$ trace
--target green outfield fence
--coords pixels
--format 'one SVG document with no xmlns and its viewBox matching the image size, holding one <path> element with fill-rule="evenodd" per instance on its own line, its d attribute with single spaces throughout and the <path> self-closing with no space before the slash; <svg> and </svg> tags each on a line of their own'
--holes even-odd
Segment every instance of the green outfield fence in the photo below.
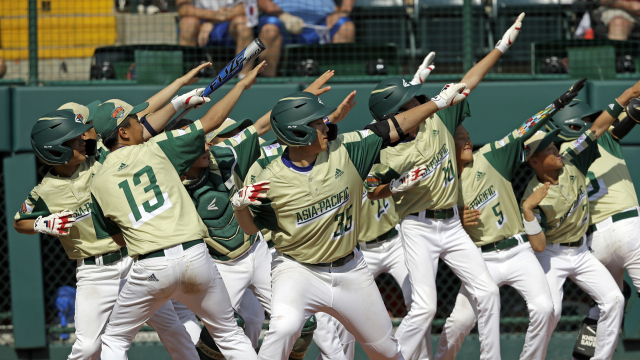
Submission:
<svg viewBox="0 0 640 360">
<path fill-rule="evenodd" d="M 602 80 L 635 77 L 640 70 L 640 27 L 619 25 L 619 21 L 609 22 L 615 16 L 633 19 L 633 13 L 616 14 L 619 1 L 604 4 L 599 0 L 357 0 L 348 15 L 353 26 L 333 38 L 325 26 L 313 24 L 323 44 L 294 44 L 286 39 L 279 50 L 280 60 L 269 63 L 275 68 L 273 81 L 290 81 L 291 77 L 306 77 L 332 68 L 345 81 L 371 81 L 372 76 L 411 75 L 430 51 L 437 52 L 435 78 L 456 79 L 489 52 L 521 11 L 526 13 L 522 31 L 517 41 L 498 63 L 490 76 L 496 79 L 562 79 L 588 76 Z M 125 84 L 163 84 L 204 61 L 212 61 L 214 66 L 201 74 L 203 78 L 211 78 L 226 65 L 237 51 L 233 41 L 222 44 L 208 43 L 205 29 L 203 40 L 199 40 L 199 25 L 189 25 L 189 16 L 181 16 L 174 0 L 0 0 L 0 55 L 7 70 L 0 81 L 36 84 L 58 83 Z M 237 37 L 241 43 L 262 35 L 260 23 L 250 28 L 242 21 L 247 30 Z M 257 23 L 266 13 L 259 8 L 253 11 Z M 295 14 L 298 8 L 288 9 Z"/>
</svg>

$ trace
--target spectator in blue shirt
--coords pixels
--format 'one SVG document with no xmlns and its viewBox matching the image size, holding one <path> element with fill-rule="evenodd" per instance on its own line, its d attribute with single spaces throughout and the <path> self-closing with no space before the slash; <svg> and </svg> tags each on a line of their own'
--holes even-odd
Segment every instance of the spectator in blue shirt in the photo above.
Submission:
<svg viewBox="0 0 640 360">
<path fill-rule="evenodd" d="M 339 9 L 334 0 L 258 0 L 258 5 L 265 15 L 261 16 L 259 25 L 260 29 L 259 38 L 263 41 L 267 48 L 261 55 L 261 60 L 267 60 L 268 66 L 261 75 L 271 77 L 276 76 L 276 70 L 280 59 L 282 44 L 350 43 L 354 41 L 355 33 L 354 24 L 348 16 L 356 0 L 342 0 Z"/>
</svg>

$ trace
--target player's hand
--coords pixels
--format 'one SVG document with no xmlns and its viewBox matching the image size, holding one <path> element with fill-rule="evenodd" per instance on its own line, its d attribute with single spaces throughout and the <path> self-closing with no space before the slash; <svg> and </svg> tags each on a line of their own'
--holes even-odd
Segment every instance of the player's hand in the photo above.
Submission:
<svg viewBox="0 0 640 360">
<path fill-rule="evenodd" d="M 200 80 L 198 79 L 197 74 L 203 69 L 212 66 L 212 62 L 206 62 L 193 69 L 179 79 L 181 80 L 183 85 L 182 86 L 190 85 Z"/>
<path fill-rule="evenodd" d="M 355 90 L 349 94 L 338 107 L 329 117 L 329 121 L 334 124 L 338 123 L 344 119 L 351 110 L 357 103 L 355 100 L 356 91 Z"/>
<path fill-rule="evenodd" d="M 557 99 L 553 102 L 556 109 L 560 110 L 570 103 L 578 94 L 580 90 L 584 87 L 584 85 L 588 78 L 583 78 L 572 85 L 572 87 L 563 94 Z"/>
<path fill-rule="evenodd" d="M 430 99 L 441 109 L 451 106 L 465 99 L 468 95 L 470 91 L 465 83 L 452 83 L 444 86 L 440 94 Z"/>
<path fill-rule="evenodd" d="M 517 18 L 513 25 L 506 31 L 501 40 L 499 40 L 495 47 L 497 49 L 503 53 L 514 43 L 518 35 L 522 25 L 522 21 L 525 17 L 525 13 L 523 11 Z"/>
<path fill-rule="evenodd" d="M 435 57 L 436 52 L 430 52 L 425 58 L 422 64 L 420 65 L 411 82 L 411 84 L 420 84 L 425 82 L 430 74 L 435 68 L 433 64 Z"/>
<path fill-rule="evenodd" d="M 462 225 L 466 227 L 467 226 L 473 226 L 478 225 L 477 218 L 478 220 L 481 214 L 481 211 L 476 209 L 468 209 L 468 205 L 465 205 L 461 212 L 462 213 L 461 220 Z"/>
<path fill-rule="evenodd" d="M 206 46 L 209 41 L 210 37 L 210 34 L 214 27 L 213 23 L 209 22 L 204 22 L 200 27 L 200 29 L 197 38 L 197 43 L 199 47 L 203 47 Z"/>
<path fill-rule="evenodd" d="M 205 103 L 211 100 L 209 97 L 203 97 L 202 94 L 204 92 L 204 88 L 199 88 L 191 91 L 185 94 L 174 97 L 171 102 L 176 112 L 182 109 L 189 108 L 193 107 L 196 108 Z"/>
<path fill-rule="evenodd" d="M 284 24 L 286 31 L 294 35 L 299 35 L 302 33 L 305 23 L 303 19 L 299 17 L 286 12 L 284 12 L 279 16 L 279 20 Z"/>
<path fill-rule="evenodd" d="M 327 29 L 332 29 L 334 25 L 338 22 L 340 18 L 344 17 L 348 17 L 349 15 L 347 12 L 343 11 L 337 11 L 327 16 L 326 21 L 326 25 Z"/>
<path fill-rule="evenodd" d="M 231 8 L 223 7 L 218 10 L 217 10 L 213 16 L 215 21 L 219 22 L 223 22 L 231 20 L 230 18 L 232 13 L 232 12 Z"/>
<path fill-rule="evenodd" d="M 531 210 L 538 206 L 542 200 L 547 196 L 550 185 L 550 182 L 545 182 L 544 185 L 535 190 L 523 203 L 523 208 Z"/>
<path fill-rule="evenodd" d="M 36 219 L 34 223 L 34 231 L 50 235 L 57 236 L 64 235 L 68 235 L 68 231 L 64 230 L 71 228 L 76 219 L 73 215 L 75 214 L 69 210 L 63 210 L 65 211 L 58 212 L 45 217 L 41 216 Z"/>
<path fill-rule="evenodd" d="M 394 194 L 398 192 L 405 191 L 411 188 L 421 180 L 426 171 L 426 166 L 422 165 L 414 168 L 404 173 L 400 178 L 392 180 L 389 187 L 390 191 Z"/>
<path fill-rule="evenodd" d="M 304 90 L 305 92 L 309 92 L 317 96 L 318 96 L 332 89 L 330 86 L 323 87 L 335 74 L 335 70 L 329 70 L 319 77 Z"/>
<path fill-rule="evenodd" d="M 231 201 L 232 205 L 235 210 L 241 210 L 245 208 L 250 205 L 259 205 L 262 203 L 258 200 L 266 197 L 266 191 L 270 188 L 268 185 L 271 181 L 265 180 L 244 187 L 234 194 Z"/>
<path fill-rule="evenodd" d="M 244 89 L 244 90 L 248 90 L 252 85 L 256 83 L 257 79 L 257 74 L 261 73 L 265 69 L 267 65 L 266 60 L 264 60 L 253 69 L 243 78 L 237 83 L 245 88 Z"/>
</svg>

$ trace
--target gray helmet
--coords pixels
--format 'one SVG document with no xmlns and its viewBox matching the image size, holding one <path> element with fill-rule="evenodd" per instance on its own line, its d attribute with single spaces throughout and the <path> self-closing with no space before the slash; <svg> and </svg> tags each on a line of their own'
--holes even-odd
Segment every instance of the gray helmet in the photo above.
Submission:
<svg viewBox="0 0 640 360">
<path fill-rule="evenodd" d="M 590 128 L 593 121 L 603 112 L 600 110 L 594 110 L 586 103 L 578 99 L 574 99 L 566 106 L 555 114 L 547 123 L 545 127 L 549 131 L 560 129 L 560 133 L 558 134 L 558 138 L 564 141 L 569 141 L 574 140 L 581 136 L 586 130 Z"/>
<path fill-rule="evenodd" d="M 391 77 L 380 82 L 372 92 L 369 99 L 369 108 L 372 115 L 375 120 L 380 121 L 387 115 L 397 113 L 401 107 L 411 100 L 421 88 L 422 84 L 413 85 L 399 77 Z"/>
<path fill-rule="evenodd" d="M 325 117 L 333 113 L 334 109 L 326 107 L 317 96 L 310 93 L 301 91 L 290 94 L 278 102 L 272 110 L 270 122 L 273 130 L 280 141 L 289 146 L 307 146 L 312 144 L 317 138 L 317 130 L 307 125 L 311 122 Z M 330 124 L 330 132 L 335 125 Z M 303 134 L 304 136 L 295 135 L 295 133 Z"/>
<path fill-rule="evenodd" d="M 39 119 L 33 127 L 30 138 L 32 147 L 35 153 L 42 162 L 49 165 L 61 165 L 66 164 L 73 158 L 73 151 L 70 147 L 62 145 L 64 142 L 74 139 L 93 127 L 93 125 L 83 124 L 82 120 L 78 120 L 73 112 L 68 110 L 56 110 L 45 115 Z"/>
</svg>

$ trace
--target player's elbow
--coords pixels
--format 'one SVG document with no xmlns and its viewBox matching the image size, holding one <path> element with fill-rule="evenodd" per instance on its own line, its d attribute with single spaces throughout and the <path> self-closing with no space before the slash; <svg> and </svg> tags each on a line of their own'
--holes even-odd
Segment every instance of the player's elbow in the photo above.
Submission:
<svg viewBox="0 0 640 360">
<path fill-rule="evenodd" d="M 529 235 L 529 241 L 533 250 L 536 252 L 541 252 L 545 250 L 546 246 L 546 238 L 543 233 L 539 233 L 541 234 L 533 235 Z"/>
</svg>

